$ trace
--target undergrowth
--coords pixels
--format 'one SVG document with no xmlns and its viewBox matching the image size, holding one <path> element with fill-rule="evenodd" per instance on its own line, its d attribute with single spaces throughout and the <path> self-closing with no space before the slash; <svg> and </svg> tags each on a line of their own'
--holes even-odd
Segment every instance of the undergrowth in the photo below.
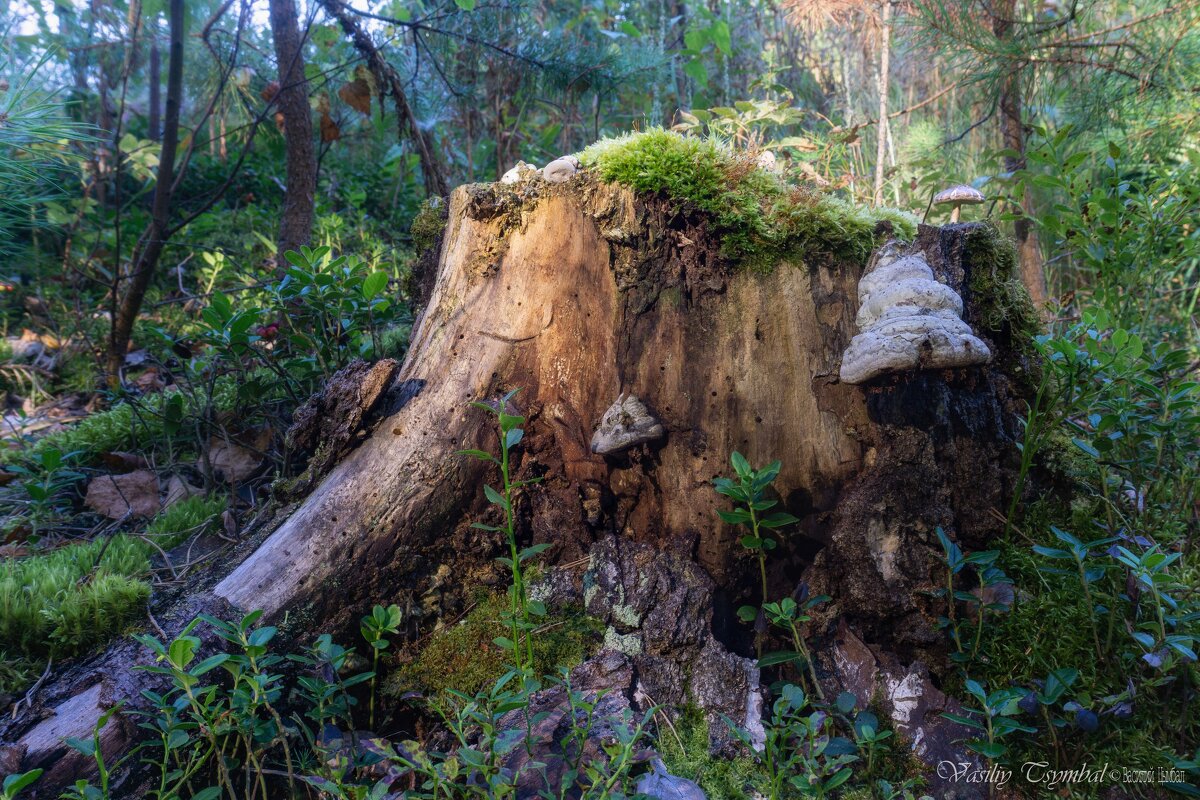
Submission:
<svg viewBox="0 0 1200 800">
<path fill-rule="evenodd" d="M 915 234 L 916 219 L 909 213 L 893 209 L 873 209 L 857 206 L 813 189 L 789 185 L 772 173 L 758 168 L 752 155 L 736 152 L 716 140 L 688 136 L 654 127 L 646 131 L 600 140 L 579 154 L 583 165 L 595 168 L 603 180 L 620 183 L 640 192 L 658 193 L 688 203 L 710 216 L 722 244 L 723 255 L 734 262 L 756 270 L 769 270 L 783 260 L 803 261 L 825 257 L 845 258 L 865 263 L 875 245 L 876 227 L 882 220 L 891 223 L 892 235 L 910 239 Z"/>
</svg>

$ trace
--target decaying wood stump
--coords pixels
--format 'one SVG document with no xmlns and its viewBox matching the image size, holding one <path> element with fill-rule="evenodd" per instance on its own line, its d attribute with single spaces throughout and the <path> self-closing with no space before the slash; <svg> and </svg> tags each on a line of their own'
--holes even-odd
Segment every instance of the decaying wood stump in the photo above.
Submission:
<svg viewBox="0 0 1200 800">
<path fill-rule="evenodd" d="M 748 633 L 734 619 L 733 608 L 761 599 L 736 531 L 716 518 L 724 503 L 710 488 L 737 449 L 753 463 L 784 462 L 777 484 L 784 508 L 801 520 L 769 562 L 772 596 L 791 595 L 802 582 L 832 596 L 811 636 L 832 687 L 844 676 L 829 654 L 850 635 L 894 659 L 940 665 L 945 646 L 932 621 L 939 612 L 921 592 L 939 584 L 937 525 L 975 547 L 1000 529 L 992 513 L 1009 488 L 1013 427 L 1010 380 L 994 367 L 895 376 L 861 388 L 838 382 L 839 359 L 855 332 L 856 286 L 865 265 L 829 256 L 780 265 L 765 275 L 724 264 L 705 217 L 663 198 L 635 198 L 629 191 L 582 177 L 566 184 L 471 185 L 454 190 L 434 277 L 417 283 L 431 287 L 406 359 L 377 405 L 374 433 L 343 459 L 275 530 L 242 547 L 227 574 L 161 606 L 158 617 L 172 634 L 198 610 L 262 609 L 286 634 L 302 640 L 319 631 L 346 632 L 373 603 L 398 602 L 414 635 L 463 610 L 473 587 L 503 583 L 498 535 L 468 527 L 492 513 L 482 495 L 488 466 L 456 454 L 464 448 L 495 449 L 490 417 L 467 404 L 520 388 L 516 403 L 529 422 L 519 453 L 519 475 L 544 479 L 520 498 L 518 520 L 527 543 L 549 542 L 548 564 L 576 565 L 601 541 L 623 541 L 683 558 L 706 574 L 704 632 L 694 657 L 711 660 L 713 647 L 750 656 Z M 136 702 L 140 677 L 128 674 L 130 662 L 149 655 L 125 641 L 88 663 L 75 666 L 41 691 L 39 713 L 77 715 L 69 729 L 84 729 L 103 703 L 72 700 L 76 695 Z M 981 225 L 921 229 L 917 243 L 940 279 L 963 292 L 971 269 L 969 244 Z M 30 712 L 1 728 L 10 762 L 25 769 L 58 757 L 43 744 L 47 724 Z M 594 431 L 618 398 L 636 397 L 652 420 L 612 417 L 633 430 L 630 447 L 593 446 Z M 657 634 L 647 627 L 639 634 L 652 652 Z M 578 583 L 582 568 L 566 567 L 563 580 Z M 988 341 L 994 353 L 1005 352 L 1007 341 Z M 135 734 L 126 725 L 114 750 Z"/>
</svg>

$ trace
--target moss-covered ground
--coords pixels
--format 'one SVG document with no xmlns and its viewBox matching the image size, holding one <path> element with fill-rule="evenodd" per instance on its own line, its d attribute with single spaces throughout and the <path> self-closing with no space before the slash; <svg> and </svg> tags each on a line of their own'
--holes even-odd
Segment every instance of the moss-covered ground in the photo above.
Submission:
<svg viewBox="0 0 1200 800">
<path fill-rule="evenodd" d="M 475 607 L 460 620 L 436 630 L 425 641 L 417 643 L 415 654 L 400 658 L 389 675 L 385 690 L 393 694 L 417 691 L 426 694 L 435 694 L 452 688 L 470 695 L 487 688 L 510 668 L 511 657 L 492 641 L 506 627 L 502 618 L 508 607 L 507 597 L 498 593 L 479 594 Z M 573 667 L 597 650 L 602 641 L 603 627 L 598 621 L 576 610 L 564 609 L 555 613 L 553 621 L 534 633 L 534 674 L 556 674 L 560 667 Z"/>
</svg>

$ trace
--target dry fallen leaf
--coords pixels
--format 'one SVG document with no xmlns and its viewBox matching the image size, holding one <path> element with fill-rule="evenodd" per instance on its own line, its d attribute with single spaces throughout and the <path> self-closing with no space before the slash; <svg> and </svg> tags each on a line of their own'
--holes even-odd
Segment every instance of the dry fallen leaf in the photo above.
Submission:
<svg viewBox="0 0 1200 800">
<path fill-rule="evenodd" d="M 226 509 L 222 514 L 222 525 L 225 535 L 232 539 L 236 539 L 238 531 L 238 525 L 236 517 L 231 509 Z"/>
<path fill-rule="evenodd" d="M 123 451 L 112 451 L 101 455 L 100 460 L 109 470 L 115 473 L 124 473 L 148 467 L 148 463 L 142 455 L 136 453 Z"/>
<path fill-rule="evenodd" d="M 203 489 L 194 486 L 189 483 L 178 475 L 172 475 L 168 478 L 165 496 L 163 502 L 163 507 L 167 508 L 182 500 L 184 500 L 190 497 L 203 494 Z"/>
<path fill-rule="evenodd" d="M 143 469 L 121 475 L 106 475 L 95 478 L 89 482 L 85 502 L 86 506 L 111 519 L 123 519 L 128 516 L 150 517 L 158 513 L 160 507 L 158 478 L 154 473 Z"/>
<path fill-rule="evenodd" d="M 320 120 L 320 133 L 322 142 L 330 142 L 335 141 L 341 138 L 341 131 L 328 112 L 323 111 Z"/>
<path fill-rule="evenodd" d="M 160 392 L 164 389 L 165 383 L 157 369 L 151 368 L 141 374 L 134 380 L 134 384 L 142 394 L 148 394 Z"/>
<path fill-rule="evenodd" d="M 216 475 L 228 483 L 234 483 L 242 481 L 256 473 L 265 461 L 264 454 L 271 441 L 271 432 L 269 427 L 248 432 L 242 438 L 245 445 L 218 437 L 211 439 L 207 453 L 207 461 Z M 203 456 L 199 462 L 199 467 L 202 471 L 207 468 Z"/>
<path fill-rule="evenodd" d="M 0 545 L 0 559 L 10 558 L 14 559 L 23 557 L 29 554 L 28 548 L 23 545 L 14 543 Z"/>
</svg>

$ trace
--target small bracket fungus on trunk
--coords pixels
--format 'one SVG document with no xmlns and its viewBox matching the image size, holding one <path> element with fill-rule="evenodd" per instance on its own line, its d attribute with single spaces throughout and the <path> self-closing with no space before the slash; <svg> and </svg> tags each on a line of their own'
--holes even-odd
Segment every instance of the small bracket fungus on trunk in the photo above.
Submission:
<svg viewBox="0 0 1200 800">
<path fill-rule="evenodd" d="M 514 184 L 532 179 L 539 171 L 535 165 L 529 164 L 523 161 L 518 161 L 517 164 L 503 174 L 500 180 L 501 184 Z"/>
<path fill-rule="evenodd" d="M 665 435 L 665 430 L 659 421 L 652 416 L 646 407 L 636 396 L 621 394 L 610 408 L 605 412 L 591 441 L 591 451 L 601 455 L 608 455 L 621 452 L 639 444 L 657 440 Z"/>
<path fill-rule="evenodd" d="M 561 183 L 570 180 L 577 172 L 579 168 L 579 160 L 572 156 L 565 156 L 552 161 L 542 170 L 543 179 L 549 183 Z"/>
<path fill-rule="evenodd" d="M 861 279 L 858 287 L 860 306 L 856 320 L 861 332 L 852 339 L 843 356 L 840 372 L 842 383 L 860 384 L 884 374 L 917 370 L 961 367 L 985 363 L 992 357 L 989 348 L 962 319 L 963 305 L 960 297 L 952 288 L 936 280 L 923 252 L 897 256 L 894 251 L 885 249 L 877 259 L 874 268 Z"/>
<path fill-rule="evenodd" d="M 971 186 L 963 184 L 950 187 L 936 194 L 932 201 L 934 205 L 952 205 L 950 220 L 951 224 L 959 222 L 961 205 L 980 204 L 986 201 L 983 194 Z"/>
</svg>

